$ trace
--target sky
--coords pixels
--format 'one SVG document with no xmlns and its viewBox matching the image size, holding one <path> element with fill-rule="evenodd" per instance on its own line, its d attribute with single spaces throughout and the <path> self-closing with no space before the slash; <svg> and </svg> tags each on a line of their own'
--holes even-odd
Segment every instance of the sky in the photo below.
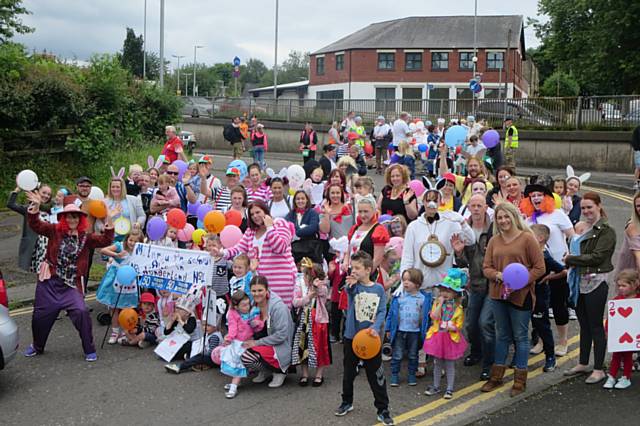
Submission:
<svg viewBox="0 0 640 426">
<path fill-rule="evenodd" d="M 244 62 L 250 58 L 259 58 L 269 67 L 273 66 L 275 0 L 244 0 L 240 2 L 213 0 L 165 0 L 165 58 L 172 61 L 172 68 L 176 65 L 172 55 L 183 55 L 182 64 L 193 63 L 194 45 L 204 45 L 197 52 L 197 62 L 211 64 L 219 62 L 231 62 L 236 55 Z M 27 46 L 29 50 L 46 51 L 65 59 L 85 61 L 94 53 L 114 53 L 121 50 L 128 26 L 138 34 L 143 34 L 144 10 L 145 0 L 23 0 L 23 5 L 33 13 L 23 17 L 24 23 L 35 28 L 35 33 L 15 36 L 15 40 Z M 314 51 L 372 23 L 411 16 L 473 15 L 475 0 L 459 0 L 451 3 L 438 0 L 403 0 L 399 2 L 384 0 L 279 0 L 278 63 L 282 62 L 291 50 Z M 537 0 L 523 0 L 507 2 L 502 0 L 478 0 L 478 15 L 522 15 L 526 17 L 537 17 Z M 147 50 L 159 52 L 160 0 L 147 0 Z M 525 28 L 526 47 L 538 46 L 533 29 Z"/>
</svg>

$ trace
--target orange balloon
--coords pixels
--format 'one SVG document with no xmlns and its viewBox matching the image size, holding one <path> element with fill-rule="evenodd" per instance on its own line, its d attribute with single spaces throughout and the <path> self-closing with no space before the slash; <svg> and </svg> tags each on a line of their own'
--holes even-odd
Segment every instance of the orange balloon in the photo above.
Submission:
<svg viewBox="0 0 640 426">
<path fill-rule="evenodd" d="M 381 340 L 379 336 L 375 336 L 372 334 L 370 329 L 362 329 L 353 337 L 352 346 L 353 352 L 360 358 L 364 360 L 370 359 L 376 356 L 381 351 Z"/>
<path fill-rule="evenodd" d="M 96 218 L 101 219 L 105 218 L 107 215 L 107 208 L 104 202 L 100 200 L 89 200 L 88 204 L 88 208 L 89 214 Z"/>
<path fill-rule="evenodd" d="M 186 215 L 182 210 L 177 208 L 173 208 L 168 211 L 166 221 L 168 225 L 179 230 L 184 228 L 186 224 Z"/>
<path fill-rule="evenodd" d="M 224 227 L 226 223 L 225 217 L 223 213 L 219 211 L 215 210 L 216 211 L 211 211 L 206 214 L 203 222 L 205 229 L 209 232 L 216 233 L 220 233 Z"/>
<path fill-rule="evenodd" d="M 242 217 L 241 213 L 235 210 L 228 210 L 225 214 L 224 216 L 226 221 L 226 225 L 233 225 L 239 227 L 242 223 Z"/>
<path fill-rule="evenodd" d="M 121 310 L 118 319 L 119 324 L 124 330 L 129 331 L 133 330 L 138 324 L 138 315 L 136 311 L 132 308 L 126 308 Z"/>
</svg>

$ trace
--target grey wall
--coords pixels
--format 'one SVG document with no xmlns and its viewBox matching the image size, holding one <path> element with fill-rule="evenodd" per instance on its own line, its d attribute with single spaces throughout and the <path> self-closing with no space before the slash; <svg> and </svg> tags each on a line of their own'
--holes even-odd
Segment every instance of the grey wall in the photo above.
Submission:
<svg viewBox="0 0 640 426">
<path fill-rule="evenodd" d="M 517 158 L 518 164 L 527 167 L 564 168 L 568 163 L 576 168 L 584 170 L 618 172 L 628 173 L 633 170 L 633 152 L 630 146 L 631 132 L 589 131 L 532 131 L 521 130 L 519 134 L 520 140 Z M 195 133 L 199 147 L 207 149 L 228 149 L 229 145 L 222 136 L 223 126 L 230 121 L 226 119 L 199 119 L 185 118 L 181 128 Z M 297 152 L 299 137 L 304 125 L 298 123 L 264 122 L 269 142 L 269 152 Z M 328 126 L 324 125 L 315 126 L 321 144 L 327 140 Z"/>
</svg>

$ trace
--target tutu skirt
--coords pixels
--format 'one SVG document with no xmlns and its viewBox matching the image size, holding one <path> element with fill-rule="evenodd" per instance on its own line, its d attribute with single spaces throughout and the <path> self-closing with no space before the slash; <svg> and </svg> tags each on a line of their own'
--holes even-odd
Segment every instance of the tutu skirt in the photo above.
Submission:
<svg viewBox="0 0 640 426">
<path fill-rule="evenodd" d="M 467 343 L 462 333 L 459 333 L 460 339 L 457 343 L 452 340 L 448 331 L 444 330 L 435 333 L 423 343 L 423 349 L 425 353 L 436 358 L 448 360 L 456 360 L 462 358 L 467 348 Z"/>
<path fill-rule="evenodd" d="M 116 290 L 115 282 L 118 266 L 112 264 L 107 270 L 102 279 L 96 294 L 96 299 L 98 302 L 111 308 L 119 308 L 138 307 L 138 295 L 137 291 L 132 292 L 129 290 L 120 293 L 119 288 Z"/>
</svg>

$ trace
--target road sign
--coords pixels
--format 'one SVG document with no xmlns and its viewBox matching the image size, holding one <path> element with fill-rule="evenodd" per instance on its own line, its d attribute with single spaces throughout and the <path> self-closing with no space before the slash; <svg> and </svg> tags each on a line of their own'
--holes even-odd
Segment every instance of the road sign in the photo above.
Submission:
<svg viewBox="0 0 640 426">
<path fill-rule="evenodd" d="M 233 61 L 233 65 L 237 67 L 239 66 L 241 62 L 240 58 L 236 56 L 237 57 L 234 57 Z"/>
<path fill-rule="evenodd" d="M 234 78 L 238 78 L 240 74 L 240 70 L 239 66 L 235 66 L 234 68 L 233 75 Z"/>
<path fill-rule="evenodd" d="M 427 89 L 428 91 L 433 90 L 434 90 L 434 85 L 432 84 L 427 84 Z"/>
</svg>

